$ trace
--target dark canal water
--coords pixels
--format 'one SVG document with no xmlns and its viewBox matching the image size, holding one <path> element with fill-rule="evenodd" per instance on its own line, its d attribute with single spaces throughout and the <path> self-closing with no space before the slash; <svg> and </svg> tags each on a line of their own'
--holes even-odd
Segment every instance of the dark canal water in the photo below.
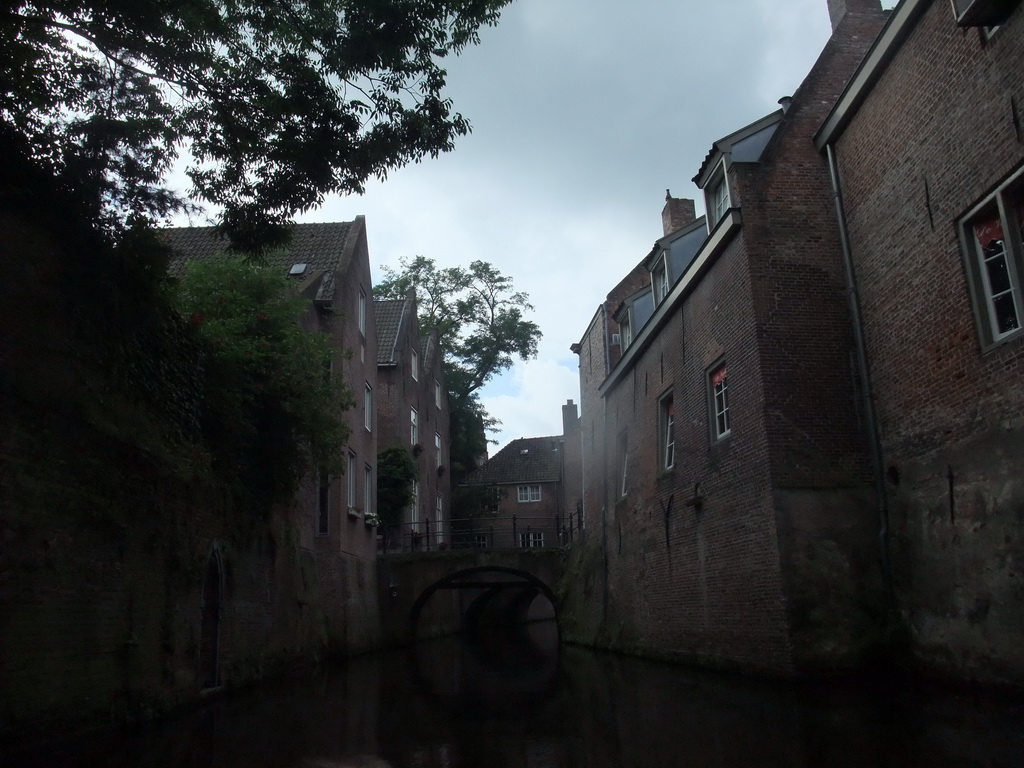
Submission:
<svg viewBox="0 0 1024 768">
<path fill-rule="evenodd" d="M 762 682 L 560 646 L 551 623 L 534 624 L 518 638 L 502 636 L 434 641 L 409 652 L 381 653 L 302 680 L 263 687 L 205 705 L 201 710 L 125 734 L 101 736 L 49 750 L 7 756 L 2 766 L 91 768 L 101 766 L 248 768 L 337 768 L 359 766 L 407 768 L 628 768 L 794 766 L 921 766 L 1024 767 L 1024 703 L 986 695 L 940 690 L 891 681 L 804 686 Z"/>
</svg>

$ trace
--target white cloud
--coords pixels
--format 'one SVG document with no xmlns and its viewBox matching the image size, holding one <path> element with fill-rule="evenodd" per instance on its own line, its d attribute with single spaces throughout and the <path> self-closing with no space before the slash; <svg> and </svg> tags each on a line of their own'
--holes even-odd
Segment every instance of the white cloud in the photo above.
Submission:
<svg viewBox="0 0 1024 768">
<path fill-rule="evenodd" d="M 482 393 L 481 400 L 485 408 L 503 421 L 498 433 L 491 436 L 498 441 L 490 450 L 490 456 L 510 441 L 517 438 L 562 434 L 562 418 L 561 405 L 572 399 L 574 403 L 579 403 L 578 369 L 574 363 L 569 367 L 544 358 L 517 366 L 509 377 L 513 385 L 507 394 L 490 395 L 491 386 L 485 387 Z"/>
</svg>

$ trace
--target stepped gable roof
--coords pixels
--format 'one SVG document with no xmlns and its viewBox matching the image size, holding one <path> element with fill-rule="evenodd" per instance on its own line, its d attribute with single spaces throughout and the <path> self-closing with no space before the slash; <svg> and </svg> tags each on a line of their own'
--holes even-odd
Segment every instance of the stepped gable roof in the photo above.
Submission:
<svg viewBox="0 0 1024 768">
<path fill-rule="evenodd" d="M 301 280 L 316 274 L 323 275 L 315 298 L 317 302 L 331 303 L 334 295 L 336 273 L 347 269 L 352 249 L 347 247 L 350 233 L 356 230 L 355 222 L 293 224 L 291 228 L 291 240 L 286 246 L 265 255 L 264 262 L 267 266 L 281 269 L 286 275 L 295 264 L 307 264 Z M 181 277 L 189 260 L 206 260 L 222 257 L 227 250 L 228 242 L 214 227 L 171 227 L 163 230 L 163 237 L 174 253 L 168 270 L 172 276 Z"/>
<path fill-rule="evenodd" d="M 563 443 L 561 436 L 550 436 L 515 439 L 470 475 L 467 479 L 467 484 L 478 485 L 492 485 L 522 483 L 536 483 L 557 482 L 561 480 Z"/>
<path fill-rule="evenodd" d="M 396 364 L 395 353 L 404 318 L 408 315 L 409 307 L 409 299 L 376 299 L 372 302 L 375 315 L 378 345 L 377 364 L 385 366 Z"/>
</svg>

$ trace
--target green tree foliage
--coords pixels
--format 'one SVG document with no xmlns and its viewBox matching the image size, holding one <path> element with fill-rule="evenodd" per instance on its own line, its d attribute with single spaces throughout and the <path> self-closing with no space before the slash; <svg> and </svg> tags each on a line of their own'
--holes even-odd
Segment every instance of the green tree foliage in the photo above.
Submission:
<svg viewBox="0 0 1024 768">
<path fill-rule="evenodd" d="M 174 295 L 178 310 L 196 329 L 206 349 L 206 382 L 202 424 L 222 476 L 236 478 L 248 488 L 271 498 L 286 498 L 294 489 L 296 480 L 309 470 L 339 475 L 343 469 L 341 460 L 348 432 L 342 413 L 353 404 L 351 393 L 340 377 L 330 376 L 331 348 L 327 332 L 303 326 L 319 322 L 309 314 L 309 301 L 290 292 L 287 281 L 275 272 L 237 259 L 224 259 L 190 264 Z"/>
<path fill-rule="evenodd" d="M 411 260 L 400 259 L 400 269 L 383 268 L 385 279 L 375 287 L 375 294 L 381 297 L 401 298 L 414 288 L 417 296 L 421 334 L 436 327 L 444 357 L 444 369 L 451 413 L 451 459 L 453 484 L 457 485 L 476 465 L 476 460 L 486 451 L 486 431 L 497 424 L 479 401 L 479 389 L 496 375 L 512 366 L 516 359 L 527 360 L 536 356 L 541 330 L 524 315 L 533 309 L 526 294 L 514 290 L 512 278 L 503 275 L 489 263 L 477 260 L 467 267 L 439 268 L 432 259 L 418 256 Z"/>
<path fill-rule="evenodd" d="M 386 533 L 401 525 L 403 510 L 413 502 L 413 481 L 417 479 L 417 470 L 414 458 L 406 447 L 392 446 L 378 452 L 377 479 L 377 506 L 382 528 Z"/>
<path fill-rule="evenodd" d="M 331 191 L 359 192 L 370 177 L 383 177 L 392 168 L 449 150 L 470 127 L 443 94 L 446 74 L 441 61 L 477 41 L 479 27 L 496 23 L 504 0 L 146 0 L 15 0 L 0 7 L 0 141 L 45 166 L 66 185 L 81 190 L 94 201 L 97 220 L 115 228 L 133 217 L 160 217 L 184 205 L 163 183 L 181 148 L 188 149 L 193 161 L 188 171 L 196 197 L 222 207 L 222 223 L 241 249 L 267 247 L 294 213 L 315 206 Z"/>
</svg>

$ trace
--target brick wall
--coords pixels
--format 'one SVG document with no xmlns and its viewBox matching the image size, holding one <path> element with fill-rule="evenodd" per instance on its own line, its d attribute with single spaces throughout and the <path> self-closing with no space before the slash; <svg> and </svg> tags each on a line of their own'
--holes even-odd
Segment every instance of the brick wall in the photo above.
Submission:
<svg viewBox="0 0 1024 768">
<path fill-rule="evenodd" d="M 729 178 L 735 205 L 742 204 L 742 225 L 673 309 L 651 341 L 600 398 L 601 368 L 592 366 L 604 326 L 597 318 L 579 345 L 583 401 L 582 434 L 588 520 L 597 524 L 601 535 L 587 540 L 597 555 L 576 555 L 597 573 L 589 582 L 591 611 L 568 598 L 575 627 L 592 641 L 646 653 L 785 675 L 822 667 L 851 665 L 875 640 L 879 580 L 875 562 L 873 508 L 867 488 L 866 449 L 857 418 L 850 362 L 852 340 L 826 167 L 810 139 L 886 17 L 878 7 L 847 15 L 789 107 L 759 164 L 732 165 Z M 728 367 L 731 433 L 717 442 L 711 435 L 709 373 L 722 362 Z M 660 402 L 671 391 L 675 407 L 675 467 L 661 471 Z M 622 445 L 628 450 L 627 493 L 619 494 Z M 637 290 L 645 277 L 634 270 L 616 290 Z"/>
<path fill-rule="evenodd" d="M 957 221 L 1024 160 L 1024 149 L 1014 123 L 1013 104 L 1024 104 L 1024 13 L 1020 9 L 987 41 L 979 29 L 958 29 L 948 3 L 934 2 L 927 9 L 839 139 L 836 147 L 863 315 L 892 517 L 891 551 L 898 599 L 920 661 L 947 673 L 989 680 L 1024 681 L 1024 655 L 1019 642 L 1019 628 L 1024 625 L 1024 574 L 1019 570 L 1023 549 L 1019 523 L 1024 504 L 1021 470 L 1024 448 L 1024 339 L 1019 336 L 988 351 L 980 341 L 957 233 Z"/>
<path fill-rule="evenodd" d="M 263 511 L 236 507 L 225 489 L 213 485 L 201 469 L 205 457 L 177 454 L 160 430 L 160 417 L 149 413 L 134 399 L 126 399 L 80 341 L 83 313 L 74 298 L 81 285 L 68 274 L 83 259 L 59 252 L 66 243 L 82 244 L 65 231 L 65 211 L 56 207 L 32 217 L 5 212 L 0 218 L 0 285 L 17 288 L 0 309 L 6 379 L 0 410 L 0 686 L 0 741 L 65 727 L 147 717 L 198 698 L 207 676 L 202 672 L 203 606 L 219 595 L 217 684 L 233 687 L 327 655 L 371 646 L 377 633 L 374 562 L 351 557 L 346 581 L 334 580 L 305 542 L 312 528 L 311 506 L 298 497 L 295 504 Z M 211 557 L 220 564 L 204 594 Z M 20 306 L 57 309 L 20 314 Z M 336 611 L 337 596 L 344 596 L 344 612 Z M 49 373 L 36 382 L 40 365 Z M 93 259 L 93 271 L 108 267 Z M 49 210 L 62 219 L 46 221 Z"/>
</svg>

